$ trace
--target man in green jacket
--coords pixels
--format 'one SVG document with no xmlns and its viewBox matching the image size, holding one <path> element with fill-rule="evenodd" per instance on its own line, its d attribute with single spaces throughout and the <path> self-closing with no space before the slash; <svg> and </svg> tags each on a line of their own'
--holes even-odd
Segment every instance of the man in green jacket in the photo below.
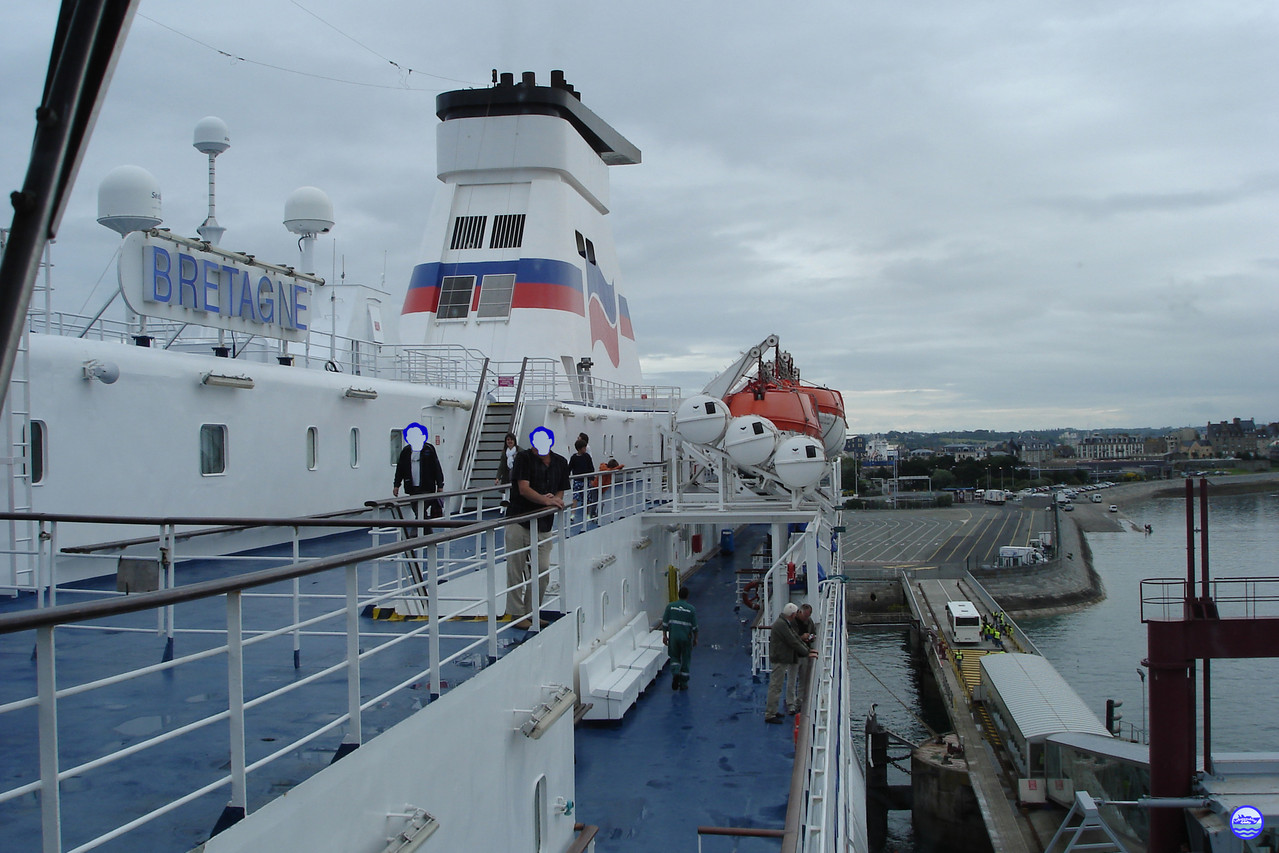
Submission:
<svg viewBox="0 0 1279 853">
<path fill-rule="evenodd" d="M 784 681 L 787 685 L 787 714 L 797 713 L 799 709 L 798 681 L 800 672 L 800 661 L 809 658 L 816 658 L 818 653 L 811 650 L 801 638 L 796 626 L 797 606 L 788 602 L 771 628 L 769 658 L 771 666 L 765 716 L 765 723 L 782 723 L 782 716 L 777 712 Z"/>
<path fill-rule="evenodd" d="M 678 600 L 669 603 L 664 610 L 661 624 L 663 636 L 663 643 L 667 645 L 672 669 L 672 689 L 679 690 L 688 688 L 692 649 L 697 643 L 698 628 L 695 607 L 688 601 L 689 591 L 686 586 L 681 586 Z"/>
</svg>

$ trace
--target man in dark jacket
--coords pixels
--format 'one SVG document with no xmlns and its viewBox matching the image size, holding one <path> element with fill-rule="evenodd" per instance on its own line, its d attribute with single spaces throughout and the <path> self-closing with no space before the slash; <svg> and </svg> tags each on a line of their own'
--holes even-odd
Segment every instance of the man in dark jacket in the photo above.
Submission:
<svg viewBox="0 0 1279 853">
<path fill-rule="evenodd" d="M 798 607 L 792 603 L 787 603 L 771 628 L 769 657 L 771 668 L 766 705 L 765 723 L 782 723 L 782 716 L 777 712 L 784 682 L 787 683 L 787 713 L 793 714 L 799 711 L 798 679 L 800 672 L 799 661 L 817 656 L 800 637 L 795 624 Z"/>
<path fill-rule="evenodd" d="M 398 496 L 402 484 L 407 495 L 433 494 L 444 489 L 444 477 L 438 457 L 432 446 L 427 441 L 427 429 L 419 423 L 413 422 L 404 428 L 403 436 L 406 443 L 397 460 L 393 484 L 393 496 Z M 442 503 L 438 500 L 411 502 L 415 517 L 435 518 L 442 516 Z M 430 533 L 430 527 L 426 527 L 421 530 L 425 534 Z"/>
<path fill-rule="evenodd" d="M 507 562 L 508 586 L 506 614 L 514 618 L 525 617 L 516 626 L 531 627 L 532 570 L 529 565 L 531 545 L 537 539 L 538 604 L 544 603 L 552 541 L 550 534 L 555 516 L 548 515 L 537 520 L 537 537 L 532 536 L 532 522 L 520 517 L 548 508 L 565 509 L 564 493 L 570 486 L 568 463 L 562 456 L 551 451 L 554 440 L 553 432 L 544 427 L 538 427 L 530 433 L 532 447 L 517 454 L 511 476 L 512 486 L 507 525 L 504 529 L 504 544 Z"/>
</svg>

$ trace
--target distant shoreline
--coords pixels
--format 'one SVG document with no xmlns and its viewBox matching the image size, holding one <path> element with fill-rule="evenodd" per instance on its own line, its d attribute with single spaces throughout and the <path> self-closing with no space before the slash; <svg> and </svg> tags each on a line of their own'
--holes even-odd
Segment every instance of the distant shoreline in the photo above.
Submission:
<svg viewBox="0 0 1279 853">
<path fill-rule="evenodd" d="M 1093 555 L 1087 539 L 1087 533 L 1130 531 L 1137 523 L 1132 519 L 1133 511 L 1155 498 L 1175 498 L 1185 495 L 1185 480 L 1157 480 L 1117 485 L 1100 492 L 1102 503 L 1080 502 L 1070 515 L 1063 514 L 1062 539 L 1058 553 L 1062 556 L 1030 572 L 1018 572 L 1015 579 L 980 579 L 1004 608 L 1016 617 L 1038 618 L 1078 610 L 1103 600 L 1106 596 L 1103 583 L 1093 564 Z M 1209 500 L 1214 496 L 1260 493 L 1279 489 L 1279 472 L 1272 472 L 1209 478 Z M 1110 504 L 1120 506 L 1119 513 L 1109 513 Z M 999 590 L 989 589 L 991 585 L 1005 587 Z"/>
</svg>

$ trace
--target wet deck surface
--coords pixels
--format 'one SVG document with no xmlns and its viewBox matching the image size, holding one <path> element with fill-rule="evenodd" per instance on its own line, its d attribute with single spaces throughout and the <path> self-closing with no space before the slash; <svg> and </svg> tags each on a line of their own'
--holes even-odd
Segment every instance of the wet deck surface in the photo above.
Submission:
<svg viewBox="0 0 1279 853">
<path fill-rule="evenodd" d="M 226 709 L 228 682 L 225 654 L 59 702 L 59 750 L 63 769 Z M 64 845 L 69 848 L 118 824 L 121 814 L 131 818 L 225 774 L 229 769 L 227 724 L 223 721 L 189 737 L 150 749 L 136 759 L 67 779 L 61 784 Z M 132 668 L 160 663 L 165 647 L 151 612 L 112 617 L 110 630 L 61 629 L 57 634 L 59 686 L 80 684 Z M 299 729 L 315 729 L 345 709 L 345 673 L 340 673 L 246 714 L 247 758 L 252 763 L 297 736 Z M 338 631 L 338 635 L 304 637 L 296 668 L 291 637 L 286 634 L 245 651 L 246 698 L 251 698 L 341 662 L 346 656 L 339 616 L 311 630 Z M 99 849 L 108 851 L 189 850 L 206 840 L 229 796 L 225 786 Z M 249 776 L 249 806 L 254 810 L 329 764 L 347 729 L 343 726 Z M 17 712 L 0 729 L 0 790 L 38 778 L 38 742 L 35 736 L 35 708 Z M 220 598 L 176 606 L 176 623 L 184 632 L 176 638 L 175 655 L 189 655 L 225 643 L 226 607 Z M 37 693 L 32 631 L 0 636 L 0 703 Z M 378 664 L 361 670 L 364 695 L 379 694 L 426 666 L 426 636 L 388 650 Z M 0 804 L 0 851 L 40 850 L 40 806 L 37 794 Z M 362 714 L 365 737 L 371 737 L 404 719 L 430 702 L 430 684 L 420 680 Z M 245 598 L 244 624 L 247 634 L 290 621 L 289 582 L 259 588 Z M 331 596 L 303 600 L 302 618 L 342 607 L 343 584 L 341 572 L 301 579 L 303 594 Z M 181 567 L 179 583 L 190 583 L 262 567 L 213 558 Z M 375 621 L 366 615 L 361 621 L 365 651 L 426 624 L 421 622 Z M 304 543 L 304 556 L 325 555 L 368 545 L 366 534 L 348 534 Z M 444 655 L 486 632 L 485 622 L 450 621 L 441 644 Z M 441 668 L 446 689 L 482 669 L 488 663 L 482 649 Z M 87 595 L 60 594 L 59 603 L 83 602 L 115 588 L 114 577 L 78 584 Z M 30 608 L 34 602 L 30 595 L 0 602 L 0 613 Z M 254 552 L 287 563 L 290 545 Z M 360 589 L 369 587 L 371 567 L 360 568 Z M 502 654 L 520 634 L 503 632 Z"/>
<path fill-rule="evenodd" d="M 576 820 L 599 826 L 598 848 L 609 851 L 697 850 L 697 825 L 782 829 L 784 822 L 794 754 L 794 725 L 766 725 L 763 720 L 768 679 L 752 679 L 750 663 L 750 624 L 756 614 L 738 601 L 734 570 L 750 566 L 750 555 L 763 541 L 763 530 L 739 530 L 734 555 L 710 558 L 687 582 L 699 622 L 699 644 L 693 651 L 691 688 L 673 692 L 668 669 L 664 669 L 622 722 L 611 725 L 582 723 L 577 728 Z M 776 851 L 777 839 L 704 838 L 703 851 Z"/>
</svg>

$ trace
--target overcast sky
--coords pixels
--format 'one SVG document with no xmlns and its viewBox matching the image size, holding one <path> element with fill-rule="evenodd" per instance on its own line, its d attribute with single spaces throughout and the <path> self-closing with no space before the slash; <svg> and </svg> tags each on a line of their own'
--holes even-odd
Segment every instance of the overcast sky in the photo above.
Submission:
<svg viewBox="0 0 1279 853">
<path fill-rule="evenodd" d="M 808 380 L 842 390 L 852 431 L 1199 425 L 1233 417 L 1279 419 L 1279 3 L 1259 2 L 981 2 L 570 2 L 256 0 L 142 0 L 55 245 L 55 308 L 93 314 L 114 288 L 115 235 L 95 223 L 97 183 L 115 165 L 141 164 L 161 181 L 166 226 L 191 235 L 206 213 L 204 160 L 190 145 L 195 121 L 212 113 L 228 122 L 233 147 L 218 160 L 218 220 L 228 229 L 222 245 L 289 263 L 297 250 L 280 223 L 285 197 L 299 185 L 321 186 L 334 200 L 338 224 L 319 256 L 342 258 L 348 281 L 385 284 L 399 299 L 413 267 L 434 188 L 434 96 L 443 89 L 488 85 L 491 70 L 564 70 L 588 106 L 643 150 L 642 165 L 611 168 L 614 231 L 646 380 L 695 389 L 768 333 L 778 333 Z M 0 19 L 0 190 L 20 188 L 56 16 L 51 0 L 7 0 Z"/>
</svg>

